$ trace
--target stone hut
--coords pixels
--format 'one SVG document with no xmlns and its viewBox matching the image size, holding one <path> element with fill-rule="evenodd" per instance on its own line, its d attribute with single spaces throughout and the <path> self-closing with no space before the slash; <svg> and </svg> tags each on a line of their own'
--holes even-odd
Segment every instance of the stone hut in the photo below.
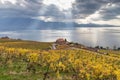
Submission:
<svg viewBox="0 0 120 80">
<path fill-rule="evenodd" d="M 60 45 L 67 44 L 67 40 L 62 38 L 58 38 L 60 39 L 57 39 L 55 43 Z"/>
</svg>

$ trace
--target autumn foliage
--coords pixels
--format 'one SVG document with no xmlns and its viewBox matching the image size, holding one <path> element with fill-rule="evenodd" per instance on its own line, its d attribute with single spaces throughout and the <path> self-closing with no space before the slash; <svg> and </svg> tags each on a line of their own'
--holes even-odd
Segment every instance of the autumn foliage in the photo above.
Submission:
<svg viewBox="0 0 120 80">
<path fill-rule="evenodd" d="M 2 46 L 0 46 L 0 67 L 6 67 L 8 68 L 13 70 L 11 71 L 16 71 L 13 66 L 17 64 L 18 72 L 17 70 L 16 74 L 22 73 L 41 74 L 43 80 L 61 80 L 65 79 L 70 80 L 120 80 L 120 59 L 117 57 L 116 57 L 109 55 L 105 55 L 90 51 L 82 49 L 76 50 L 48 50 L 50 51 L 40 50 L 25 49 L 19 48 L 10 48 Z"/>
</svg>

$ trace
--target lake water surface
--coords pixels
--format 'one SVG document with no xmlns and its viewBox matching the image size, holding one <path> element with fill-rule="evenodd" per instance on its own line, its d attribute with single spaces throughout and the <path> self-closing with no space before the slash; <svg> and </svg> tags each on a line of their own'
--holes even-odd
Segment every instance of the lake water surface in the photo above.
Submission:
<svg viewBox="0 0 120 80">
<path fill-rule="evenodd" d="M 27 30 L 11 31 L 1 31 L 0 33 L 0 37 L 7 36 L 11 37 L 12 38 L 18 39 L 18 38 L 26 40 L 31 40 L 43 42 L 52 42 L 56 40 L 58 38 L 65 38 L 69 41 L 77 42 L 88 46 L 93 46 L 93 47 L 98 45 L 101 46 L 107 47 L 108 46 L 112 48 L 113 46 L 120 47 L 120 27 L 104 27 L 100 28 L 102 27 L 97 28 L 93 27 L 92 28 L 88 27 L 84 28 L 84 27 L 80 28 L 76 28 L 71 30 L 72 29 L 68 30 L 70 29 L 64 30 Z"/>
</svg>

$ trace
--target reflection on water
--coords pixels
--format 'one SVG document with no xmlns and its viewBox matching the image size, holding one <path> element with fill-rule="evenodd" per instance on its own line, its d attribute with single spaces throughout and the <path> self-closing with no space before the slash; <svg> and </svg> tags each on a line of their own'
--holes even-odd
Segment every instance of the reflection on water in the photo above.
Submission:
<svg viewBox="0 0 120 80">
<path fill-rule="evenodd" d="M 85 28 L 81 27 L 83 28 L 77 28 L 73 30 L 26 30 L 18 31 L 0 32 L 0 37 L 4 36 L 8 36 L 12 38 L 17 38 L 15 39 L 19 38 L 27 40 L 31 40 L 45 42 L 52 42 L 56 40 L 58 38 L 65 38 L 69 41 L 77 42 L 88 46 L 96 46 L 98 45 L 106 47 L 108 46 L 111 47 L 115 46 L 120 47 L 120 28 L 118 27 L 113 27 L 115 28 L 111 27 L 97 28 L 88 28 L 90 27 Z"/>
</svg>

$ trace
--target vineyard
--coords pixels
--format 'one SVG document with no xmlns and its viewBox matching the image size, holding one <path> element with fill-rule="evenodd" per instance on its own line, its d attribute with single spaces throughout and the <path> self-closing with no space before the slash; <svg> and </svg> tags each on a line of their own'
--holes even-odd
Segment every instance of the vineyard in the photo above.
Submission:
<svg viewBox="0 0 120 80">
<path fill-rule="evenodd" d="M 113 57 L 113 53 L 108 52 L 112 55 L 108 55 L 101 54 L 94 52 L 82 49 L 76 50 L 39 50 L 33 49 L 17 48 L 13 48 L 4 46 L 0 46 L 0 80 L 120 80 L 120 60 L 119 58 L 120 56 L 118 51 L 118 57 L 114 56 Z M 117 53 L 115 54 L 116 56 L 117 54 Z"/>
</svg>

